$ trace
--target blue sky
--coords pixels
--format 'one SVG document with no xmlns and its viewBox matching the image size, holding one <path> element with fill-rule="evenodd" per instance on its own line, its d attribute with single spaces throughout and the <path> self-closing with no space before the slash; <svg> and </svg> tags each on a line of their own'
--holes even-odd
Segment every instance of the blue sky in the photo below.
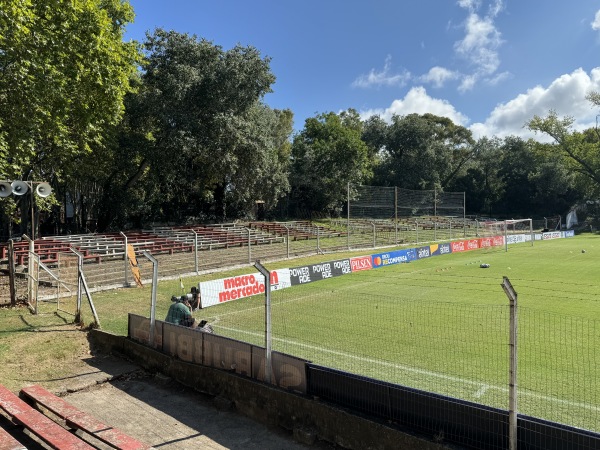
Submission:
<svg viewBox="0 0 600 450">
<path fill-rule="evenodd" d="M 296 131 L 303 128 L 305 119 L 320 113 L 354 108 L 365 118 L 375 113 L 389 120 L 392 114 L 431 113 L 446 117 L 471 129 L 476 137 L 516 135 L 524 137 L 532 136 L 522 125 L 534 115 L 545 115 L 550 109 L 575 118 L 577 129 L 595 126 L 599 110 L 584 99 L 587 91 L 600 91 L 600 3 L 596 0 L 421 0 L 318 0 L 129 0 L 136 13 L 135 22 L 128 25 L 126 39 L 143 40 L 146 32 L 159 27 L 205 38 L 227 50 L 237 44 L 256 47 L 263 57 L 271 57 L 271 68 L 277 80 L 264 102 L 275 108 L 294 111 Z"/>
</svg>

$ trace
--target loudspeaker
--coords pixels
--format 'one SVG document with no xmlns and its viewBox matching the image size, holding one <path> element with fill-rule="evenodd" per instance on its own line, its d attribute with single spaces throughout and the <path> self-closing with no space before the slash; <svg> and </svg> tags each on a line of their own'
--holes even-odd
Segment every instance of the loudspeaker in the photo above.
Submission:
<svg viewBox="0 0 600 450">
<path fill-rule="evenodd" d="M 16 180 L 11 183 L 12 191 L 13 194 L 18 196 L 23 195 L 28 191 L 28 184 L 22 181 Z"/>
<path fill-rule="evenodd" d="M 2 198 L 10 196 L 12 192 L 12 188 L 10 183 L 5 181 L 1 181 L 3 182 L 0 182 L 0 198 Z"/>
<path fill-rule="evenodd" d="M 42 182 L 37 186 L 36 191 L 36 192 L 38 196 L 43 198 L 47 197 L 52 194 L 52 189 L 50 185 L 46 182 Z"/>
</svg>

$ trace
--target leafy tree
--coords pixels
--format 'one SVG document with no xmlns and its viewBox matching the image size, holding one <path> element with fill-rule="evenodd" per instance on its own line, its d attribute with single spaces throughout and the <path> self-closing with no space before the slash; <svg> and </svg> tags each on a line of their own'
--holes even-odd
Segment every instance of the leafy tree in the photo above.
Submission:
<svg viewBox="0 0 600 450">
<path fill-rule="evenodd" d="M 504 196 L 505 183 L 500 174 L 500 165 L 502 158 L 501 142 L 498 138 L 490 139 L 485 137 L 478 140 L 474 146 L 475 152 L 472 160 L 468 162 L 463 173 L 456 177 L 448 187 L 450 191 L 465 192 L 466 209 L 471 213 L 485 215 L 491 217 L 495 214 L 498 201 Z"/>
<path fill-rule="evenodd" d="M 545 117 L 534 116 L 527 124 L 530 130 L 548 135 L 553 139 L 557 149 L 570 159 L 570 169 L 588 179 L 588 195 L 595 196 L 600 195 L 600 145 L 598 139 L 598 135 L 589 130 L 583 133 L 575 132 L 571 129 L 574 122 L 572 117 L 559 118 L 554 110 Z M 588 97 L 595 105 L 600 106 L 600 94 L 592 93 Z"/>
<path fill-rule="evenodd" d="M 361 139 L 362 125 L 352 110 L 338 115 L 332 112 L 326 113 L 307 119 L 303 130 L 295 136 L 292 145 L 292 162 L 290 178 L 292 189 L 292 200 L 298 211 L 320 212 L 338 215 L 347 198 L 347 183 L 361 184 L 369 179 L 372 173 L 368 147 Z"/>
<path fill-rule="evenodd" d="M 71 166 L 73 160 L 104 144 L 107 129 L 119 122 L 123 112 L 123 98 L 130 89 L 129 79 L 136 71 L 141 56 L 135 43 L 123 42 L 125 25 L 133 20 L 133 10 L 125 0 L 74 0 L 66 2 L 55 0 L 0 0 L 0 156 L 0 173 L 9 178 L 21 178 L 33 171 L 31 179 L 42 178 L 56 184 Z"/>
<path fill-rule="evenodd" d="M 386 126 L 381 119 L 370 118 L 365 125 L 364 137 L 371 148 L 377 148 L 382 162 L 377 170 L 377 183 L 411 189 L 438 189 L 447 187 L 474 155 L 475 150 L 471 132 L 464 127 L 455 125 L 450 119 L 429 114 L 410 114 L 406 116 L 394 116 L 390 124 Z"/>
<path fill-rule="evenodd" d="M 209 41 L 187 34 L 158 29 L 147 36 L 145 44 L 146 58 L 139 91 L 129 97 L 123 129 L 126 140 L 120 139 L 119 150 L 126 154 L 130 165 L 118 164 L 109 184 L 105 186 L 104 205 L 121 202 L 121 211 L 127 211 L 121 218 L 115 217 L 115 209 L 107 208 L 99 226 L 104 227 L 135 217 L 137 222 L 145 220 L 213 220 L 248 214 L 254 206 L 254 201 L 261 199 L 273 204 L 288 189 L 285 177 L 287 138 L 291 132 L 291 112 L 272 111 L 260 101 L 270 90 L 275 78 L 270 70 L 268 58 L 262 58 L 256 48 L 237 46 L 227 51 Z"/>
</svg>

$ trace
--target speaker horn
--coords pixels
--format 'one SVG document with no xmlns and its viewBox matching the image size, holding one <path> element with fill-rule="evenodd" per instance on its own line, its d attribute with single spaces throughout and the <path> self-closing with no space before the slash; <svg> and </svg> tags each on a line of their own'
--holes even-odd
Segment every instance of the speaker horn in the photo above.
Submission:
<svg viewBox="0 0 600 450">
<path fill-rule="evenodd" d="M 1 183 L 0 181 L 0 198 L 2 198 L 10 196 L 12 192 L 12 188 L 10 183 L 6 181 L 2 181 Z"/>
<path fill-rule="evenodd" d="M 36 192 L 38 196 L 43 198 L 47 197 L 52 194 L 52 189 L 50 185 L 46 182 L 42 182 L 37 186 L 36 191 Z"/>
<path fill-rule="evenodd" d="M 11 182 L 12 192 L 15 196 L 16 195 L 20 196 L 25 194 L 28 190 L 28 184 L 22 181 L 18 180 Z"/>
</svg>

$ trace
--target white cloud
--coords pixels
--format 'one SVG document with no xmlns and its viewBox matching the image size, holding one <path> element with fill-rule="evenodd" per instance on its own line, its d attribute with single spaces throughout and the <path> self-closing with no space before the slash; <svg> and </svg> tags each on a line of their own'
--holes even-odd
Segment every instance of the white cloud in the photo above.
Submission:
<svg viewBox="0 0 600 450">
<path fill-rule="evenodd" d="M 456 79 L 460 76 L 457 72 L 451 71 L 443 67 L 436 66 L 431 68 L 427 74 L 423 75 L 419 78 L 422 82 L 431 83 L 434 87 L 438 88 L 442 87 L 445 83 L 447 81 Z"/>
<path fill-rule="evenodd" d="M 361 75 L 353 81 L 352 86 L 354 87 L 367 88 L 375 86 L 404 86 L 411 78 L 411 73 L 405 70 L 398 74 L 391 74 L 391 56 L 388 55 L 385 61 L 383 71 L 378 72 L 373 68 L 367 75 Z"/>
<path fill-rule="evenodd" d="M 600 10 L 596 12 L 594 21 L 591 24 L 593 30 L 600 30 Z"/>
<path fill-rule="evenodd" d="M 480 2 L 480 0 L 458 0 L 457 2 L 460 7 L 473 11 L 479 8 Z"/>
<path fill-rule="evenodd" d="M 492 18 L 481 18 L 476 14 L 470 14 L 465 24 L 466 34 L 463 40 L 455 43 L 455 49 L 457 53 L 465 58 L 469 61 L 476 67 L 476 71 L 486 75 L 494 73 L 497 69 L 500 63 L 497 51 L 502 42 L 499 31 L 495 27 Z"/>
<path fill-rule="evenodd" d="M 388 108 L 362 111 L 360 115 L 364 119 L 374 115 L 378 115 L 389 122 L 394 114 L 404 116 L 412 113 L 421 114 L 430 113 L 438 116 L 447 117 L 457 124 L 463 125 L 468 122 L 468 118 L 459 112 L 447 101 L 430 97 L 424 87 L 412 87 L 407 93 L 403 99 L 394 100 Z"/>
<path fill-rule="evenodd" d="M 496 106 L 484 123 L 476 123 L 470 126 L 475 137 L 488 136 L 504 137 L 510 135 L 520 136 L 524 138 L 534 137 L 539 140 L 543 140 L 543 136 L 533 134 L 524 126 L 534 115 L 543 116 L 547 115 L 550 110 L 556 111 L 559 116 L 572 116 L 575 120 L 574 128 L 580 130 L 595 126 L 595 117 L 598 112 L 585 97 L 590 91 L 600 91 L 600 67 L 591 70 L 590 75 L 580 68 L 569 74 L 563 75 L 556 79 L 547 87 L 537 86 L 507 102 Z"/>
<path fill-rule="evenodd" d="M 504 0 L 493 0 L 488 7 L 488 14 L 482 17 L 476 12 L 480 6 L 480 2 L 473 0 L 459 0 L 457 5 L 468 10 L 469 14 L 464 23 L 465 35 L 462 40 L 455 42 L 454 49 L 457 54 L 470 63 L 473 68 L 473 72 L 465 76 L 459 87 L 459 91 L 464 92 L 473 88 L 479 80 L 488 78 L 496 72 L 500 65 L 498 50 L 503 42 L 501 35 L 495 25 L 494 19 L 504 8 Z"/>
</svg>

